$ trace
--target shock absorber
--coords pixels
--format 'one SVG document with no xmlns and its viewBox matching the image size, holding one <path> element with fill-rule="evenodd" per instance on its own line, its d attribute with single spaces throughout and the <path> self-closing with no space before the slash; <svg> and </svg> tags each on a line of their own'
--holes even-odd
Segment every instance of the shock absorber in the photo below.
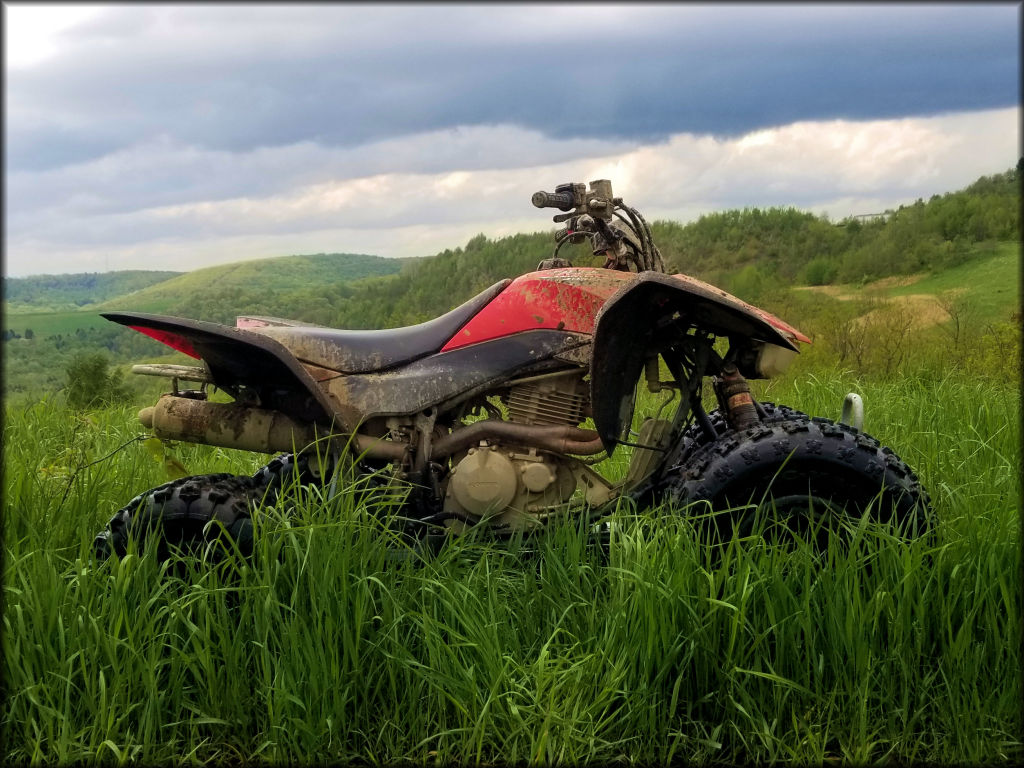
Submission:
<svg viewBox="0 0 1024 768">
<path fill-rule="evenodd" d="M 715 391 L 721 407 L 726 414 L 730 424 L 735 430 L 740 431 L 748 428 L 759 422 L 759 417 L 756 406 L 750 393 L 749 385 L 733 363 L 727 363 L 723 366 L 720 376 L 716 378 L 714 383 Z"/>
</svg>

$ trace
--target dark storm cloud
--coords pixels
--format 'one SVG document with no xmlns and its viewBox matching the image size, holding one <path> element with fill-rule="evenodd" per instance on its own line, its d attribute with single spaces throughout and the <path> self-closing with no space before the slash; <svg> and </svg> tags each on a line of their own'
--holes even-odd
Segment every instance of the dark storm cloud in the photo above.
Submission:
<svg viewBox="0 0 1024 768">
<path fill-rule="evenodd" d="M 681 131 L 731 137 L 762 127 L 813 119 L 868 119 L 1009 106 L 1019 103 L 1019 6 L 890 6 L 543 6 L 118 6 L 66 33 L 59 56 L 8 75 L 7 163 L 10 171 L 37 171 L 101 157 L 113 149 L 162 137 L 199 148 L 234 152 L 307 142 L 339 148 L 457 126 L 513 124 L 556 138 L 658 140 Z"/>
<path fill-rule="evenodd" d="M 1019 6 L 939 5 L 451 5 L 107 5 L 91 17 L 54 5 L 48 34 L 34 36 L 29 12 L 18 18 L 5 3 L 7 67 L 5 73 L 5 269 L 9 275 L 109 268 L 187 268 L 253 257 L 328 250 L 418 256 L 459 244 L 478 232 L 506 234 L 547 224 L 528 204 L 531 191 L 570 179 L 615 178 L 616 188 L 651 216 L 682 220 L 725 207 L 799 204 L 840 214 L 873 211 L 951 189 L 1013 165 L 1019 155 Z"/>
</svg>

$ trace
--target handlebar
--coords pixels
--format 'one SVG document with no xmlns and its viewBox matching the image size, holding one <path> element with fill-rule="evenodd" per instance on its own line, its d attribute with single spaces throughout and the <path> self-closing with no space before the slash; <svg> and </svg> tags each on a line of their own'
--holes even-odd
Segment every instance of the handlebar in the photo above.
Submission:
<svg viewBox="0 0 1024 768">
<path fill-rule="evenodd" d="M 650 228 L 640 213 L 613 195 L 611 181 L 600 179 L 590 182 L 589 187 L 581 183 L 569 183 L 556 185 L 555 192 L 538 191 L 532 195 L 531 202 L 536 208 L 557 208 L 564 212 L 553 217 L 555 223 L 570 221 L 569 227 L 560 230 L 556 236 L 557 243 L 552 259 L 559 261 L 557 252 L 565 243 L 576 243 L 587 237 L 591 238 L 594 255 L 606 255 L 606 267 L 613 269 L 629 269 L 630 264 L 635 265 L 637 271 L 665 271 L 663 258 L 654 244 Z M 549 268 L 556 262 L 549 260 L 545 263 Z"/>
<path fill-rule="evenodd" d="M 534 206 L 540 208 L 550 207 L 557 208 L 563 211 L 568 211 L 575 207 L 574 195 L 567 193 L 551 193 L 542 191 L 538 191 L 532 195 L 531 201 Z"/>
</svg>

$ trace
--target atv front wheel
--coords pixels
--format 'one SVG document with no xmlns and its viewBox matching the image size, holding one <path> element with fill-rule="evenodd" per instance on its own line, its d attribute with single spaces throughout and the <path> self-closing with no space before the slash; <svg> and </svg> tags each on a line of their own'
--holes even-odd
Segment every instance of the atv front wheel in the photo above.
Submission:
<svg viewBox="0 0 1024 768">
<path fill-rule="evenodd" d="M 735 527 L 740 536 L 753 533 L 758 509 L 766 516 L 767 530 L 774 527 L 785 537 L 814 538 L 820 545 L 842 520 L 855 521 L 868 511 L 874 521 L 894 523 L 904 535 L 912 538 L 923 534 L 930 528 L 930 500 L 913 471 L 888 448 L 881 446 L 877 440 L 853 428 L 822 418 L 795 418 L 761 424 L 742 432 L 727 430 L 715 440 L 694 451 L 666 485 L 666 501 L 697 515 L 707 511 L 715 534 L 727 538 Z"/>
<path fill-rule="evenodd" d="M 698 422 L 694 422 L 683 431 L 681 440 L 680 463 L 685 463 L 689 456 L 712 441 Z M 758 403 L 764 411 L 764 415 L 761 419 L 760 424 L 773 423 L 786 420 L 811 418 L 806 413 L 786 405 L 763 401 Z M 707 413 L 708 419 L 717 436 L 721 436 L 731 429 L 725 414 L 719 407 Z"/>
</svg>

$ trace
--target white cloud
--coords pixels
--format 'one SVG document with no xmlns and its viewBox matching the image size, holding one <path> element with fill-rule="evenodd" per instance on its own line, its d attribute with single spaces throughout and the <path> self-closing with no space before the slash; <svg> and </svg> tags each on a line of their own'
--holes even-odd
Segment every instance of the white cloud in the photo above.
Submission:
<svg viewBox="0 0 1024 768">
<path fill-rule="evenodd" d="M 61 38 L 63 33 L 94 17 L 103 10 L 101 6 L 35 3 L 31 4 L 5 3 L 4 44 L 6 66 L 14 68 L 24 68 L 41 62 L 57 54 L 61 48 Z"/>
<path fill-rule="evenodd" d="M 550 228 L 550 213 L 530 207 L 530 193 L 563 182 L 610 178 L 617 193 L 650 217 L 686 221 L 715 210 L 748 206 L 793 206 L 839 217 L 879 210 L 961 188 L 981 175 L 1001 172 L 1017 163 L 1021 110 L 1011 109 L 894 120 L 799 122 L 729 140 L 688 134 L 673 135 L 666 143 L 639 145 L 636 141 L 556 140 L 514 126 L 491 126 L 430 132 L 346 150 L 308 143 L 236 154 L 197 149 L 168 139 L 123 150 L 93 162 L 42 173 L 19 172 L 8 177 L 7 199 L 21 199 L 23 208 L 8 211 L 7 272 L 13 275 L 126 268 L 183 269 L 265 256 L 326 251 L 362 252 L 386 256 L 422 256 L 460 245 L 479 231 L 492 237 Z"/>
</svg>

